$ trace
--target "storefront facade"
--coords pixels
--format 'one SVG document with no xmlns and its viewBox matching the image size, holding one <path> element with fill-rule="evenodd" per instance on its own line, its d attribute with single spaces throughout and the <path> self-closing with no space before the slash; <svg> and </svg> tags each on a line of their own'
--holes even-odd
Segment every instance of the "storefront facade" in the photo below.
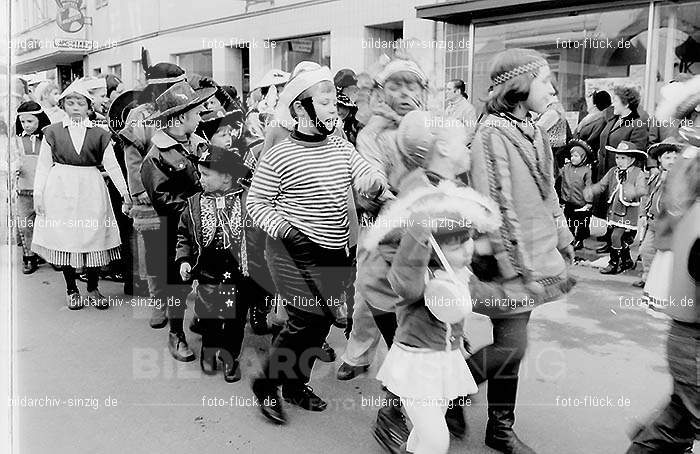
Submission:
<svg viewBox="0 0 700 454">
<path fill-rule="evenodd" d="M 572 123 L 577 121 L 586 109 L 594 90 L 609 89 L 616 85 L 629 85 L 638 88 L 642 96 L 642 107 L 652 113 L 658 100 L 660 87 L 672 80 L 680 73 L 700 74 L 700 1 L 578 1 L 558 2 L 550 1 L 476 0 L 425 5 L 417 8 L 417 16 L 444 24 L 444 37 L 450 45 L 444 56 L 445 81 L 456 77 L 466 81 L 471 101 L 481 110 L 490 84 L 489 65 L 494 55 L 502 50 L 518 47 L 538 50 L 545 55 L 556 77 L 556 88 Z"/>
<path fill-rule="evenodd" d="M 143 82 L 144 77 L 140 61 L 142 47 L 148 49 L 152 62 L 169 61 L 182 66 L 186 71 L 212 77 L 218 82 L 233 85 L 244 93 L 274 67 L 290 72 L 299 61 L 309 60 L 330 66 L 333 71 L 350 67 L 359 72 L 378 59 L 382 53 L 391 53 L 391 49 L 370 47 L 368 42 L 378 39 L 389 41 L 408 36 L 422 40 L 431 40 L 444 25 L 416 17 L 415 10 L 424 0 L 388 0 L 380 2 L 373 0 L 258 0 L 193 2 L 186 0 L 85 0 L 80 2 L 83 13 L 90 20 L 79 36 L 96 44 L 78 57 L 85 74 L 95 75 L 113 73 L 120 75 L 127 86 L 135 86 Z M 49 19 L 57 14 L 55 2 L 48 0 L 12 0 L 27 5 L 25 13 L 36 14 L 29 7 L 39 2 L 46 9 L 44 27 L 58 29 Z M 25 67 L 35 72 L 57 67 L 46 59 L 40 64 L 26 66 L 26 55 L 15 55 L 19 74 L 26 74 Z M 422 54 L 422 66 L 433 68 L 437 54 L 433 51 Z M 33 34 L 31 27 L 25 30 L 20 25 L 19 32 L 14 34 L 17 40 L 26 39 Z"/>
</svg>

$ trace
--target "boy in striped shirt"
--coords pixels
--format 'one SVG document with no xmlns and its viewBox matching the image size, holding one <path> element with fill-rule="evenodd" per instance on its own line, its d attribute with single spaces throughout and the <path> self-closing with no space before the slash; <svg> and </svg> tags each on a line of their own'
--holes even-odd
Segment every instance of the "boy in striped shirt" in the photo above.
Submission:
<svg viewBox="0 0 700 454">
<path fill-rule="evenodd" d="M 277 290 L 289 316 L 289 320 L 274 342 L 261 376 L 253 381 L 253 390 L 266 417 L 279 424 L 286 422 L 277 389 L 280 384 L 285 400 L 312 411 L 323 411 L 327 404 L 307 386 L 315 359 L 322 353 L 322 345 L 341 305 L 344 282 L 349 278 L 351 261 L 348 252 L 348 212 L 347 195 L 351 184 L 363 195 L 370 198 L 381 194 L 385 185 L 383 175 L 369 165 L 346 140 L 330 135 L 337 120 L 336 94 L 330 69 L 309 62 L 306 68 L 290 81 L 280 96 L 280 102 L 287 104 L 296 126 L 292 134 L 262 156 L 254 175 L 247 201 L 247 208 L 254 222 L 267 232 L 268 265 Z"/>
</svg>

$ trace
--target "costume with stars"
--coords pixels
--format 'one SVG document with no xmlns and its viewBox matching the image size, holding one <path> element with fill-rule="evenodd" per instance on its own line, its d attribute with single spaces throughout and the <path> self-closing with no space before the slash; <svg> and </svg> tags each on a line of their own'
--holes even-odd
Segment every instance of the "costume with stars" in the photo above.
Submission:
<svg viewBox="0 0 700 454">
<path fill-rule="evenodd" d="M 235 361 L 238 357 L 242 343 L 247 309 L 245 298 L 240 297 L 239 285 L 248 275 L 247 255 L 241 198 L 244 188 L 238 187 L 222 194 L 206 193 L 194 195 L 190 198 L 180 220 L 176 253 L 176 260 L 178 267 L 185 262 L 190 264 L 192 277 L 198 280 L 197 313 L 203 325 L 202 345 L 227 350 Z"/>
</svg>

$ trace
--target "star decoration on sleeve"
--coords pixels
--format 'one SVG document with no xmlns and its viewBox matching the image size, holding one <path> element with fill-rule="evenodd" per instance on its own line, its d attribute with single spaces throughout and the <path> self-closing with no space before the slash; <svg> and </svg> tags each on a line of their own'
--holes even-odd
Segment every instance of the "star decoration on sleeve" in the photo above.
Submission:
<svg viewBox="0 0 700 454">
<path fill-rule="evenodd" d="M 226 306 L 230 308 L 231 307 L 233 306 L 234 302 L 233 300 L 229 298 L 225 302 Z"/>
<path fill-rule="evenodd" d="M 224 280 L 225 279 L 230 279 L 231 277 L 231 273 L 227 271 L 228 272 L 223 273 Z"/>
</svg>

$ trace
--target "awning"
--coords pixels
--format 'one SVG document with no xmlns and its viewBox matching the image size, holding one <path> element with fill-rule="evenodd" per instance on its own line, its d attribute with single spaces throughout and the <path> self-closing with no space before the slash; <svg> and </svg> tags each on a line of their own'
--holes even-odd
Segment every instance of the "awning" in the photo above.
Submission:
<svg viewBox="0 0 700 454">
<path fill-rule="evenodd" d="M 592 10 L 633 7 L 643 4 L 648 4 L 649 0 L 633 0 L 621 1 L 599 0 L 570 0 L 566 1 L 558 0 L 462 0 L 440 3 L 435 3 L 416 7 L 418 18 L 458 24 L 465 24 L 476 21 L 496 22 L 506 20 L 553 16 L 564 14 L 570 14 L 574 15 Z"/>
<path fill-rule="evenodd" d="M 86 51 L 72 50 L 57 50 L 47 54 L 43 54 L 35 58 L 26 60 L 16 63 L 15 70 L 16 74 L 27 74 L 55 68 L 58 65 L 68 65 L 82 60 L 86 54 Z"/>
</svg>

